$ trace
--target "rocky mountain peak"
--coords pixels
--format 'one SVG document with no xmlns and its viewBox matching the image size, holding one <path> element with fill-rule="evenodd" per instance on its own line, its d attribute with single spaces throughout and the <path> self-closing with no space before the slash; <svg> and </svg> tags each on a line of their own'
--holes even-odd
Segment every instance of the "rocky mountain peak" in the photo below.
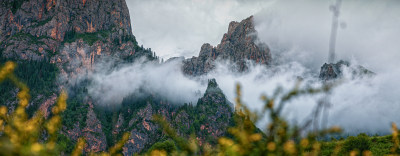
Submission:
<svg viewBox="0 0 400 156">
<path fill-rule="evenodd" d="M 327 81 L 337 79 L 342 77 L 343 75 L 343 69 L 344 67 L 348 67 L 350 69 L 352 76 L 352 78 L 364 76 L 371 76 L 375 75 L 375 73 L 367 69 L 362 66 L 358 66 L 352 67 L 350 63 L 347 61 L 341 60 L 336 63 L 328 63 L 330 64 L 325 63 L 321 68 L 319 78 L 324 81 Z"/>
<path fill-rule="evenodd" d="M 257 38 L 257 36 L 253 20 L 253 16 L 251 16 L 241 21 L 240 23 L 235 21 L 230 22 L 228 29 L 228 32 L 224 34 L 224 36 L 222 39 L 221 43 L 234 41 L 243 42 L 254 42 Z M 236 39 L 238 40 L 233 40 Z"/>
<path fill-rule="evenodd" d="M 215 79 L 209 79 L 208 81 L 208 85 L 203 97 L 199 100 L 202 101 L 199 103 L 207 103 L 213 105 L 223 105 L 229 107 L 231 106 L 231 104 L 226 98 L 226 97 L 223 92 L 219 87 Z"/>
<path fill-rule="evenodd" d="M 206 90 L 206 94 L 209 93 L 215 92 L 222 93 L 222 91 L 219 87 L 215 79 L 211 79 L 209 80 L 208 81 L 208 85 Z"/>
<path fill-rule="evenodd" d="M 263 43 L 258 42 L 257 33 L 253 20 L 253 16 L 250 17 L 239 22 L 234 21 L 230 22 L 227 33 L 225 33 L 221 41 L 221 43 L 214 47 L 207 43 L 202 46 L 198 57 L 193 57 L 184 61 L 183 70 L 185 74 L 195 76 L 201 75 L 207 73 L 215 68 L 215 61 L 219 59 L 229 61 L 235 64 L 238 71 L 242 71 L 246 69 L 246 61 L 249 60 L 260 64 L 264 64 L 268 65 L 271 61 L 271 56 L 270 51 L 267 45 Z"/>
<path fill-rule="evenodd" d="M 212 78 L 214 79 L 209 79 L 208 82 L 208 88 L 218 88 L 218 83 L 217 85 L 216 79 Z"/>
<path fill-rule="evenodd" d="M 236 21 L 232 21 L 229 23 L 228 32 L 229 32 L 235 28 L 233 27 L 235 27 L 240 23 Z M 252 17 L 252 16 L 251 15 L 251 17 Z"/>
<path fill-rule="evenodd" d="M 342 74 L 342 69 L 340 69 L 344 66 L 349 66 L 349 62 L 341 60 L 342 61 L 340 61 L 336 63 L 328 63 L 330 64 L 325 63 L 321 68 L 321 69 L 320 73 L 319 78 L 323 80 L 328 80 L 335 79 L 341 76 Z"/>
<path fill-rule="evenodd" d="M 202 45 L 199 55 L 199 57 L 203 58 L 212 57 L 214 54 L 215 56 L 215 48 L 211 45 L 208 43 L 206 43 Z"/>
</svg>

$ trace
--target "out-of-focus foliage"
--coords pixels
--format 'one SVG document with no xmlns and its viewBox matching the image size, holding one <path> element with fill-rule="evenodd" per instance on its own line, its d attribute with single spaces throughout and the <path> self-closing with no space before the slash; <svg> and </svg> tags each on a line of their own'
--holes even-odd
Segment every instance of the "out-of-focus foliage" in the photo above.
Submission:
<svg viewBox="0 0 400 156">
<path fill-rule="evenodd" d="M 370 139 L 370 137 L 363 133 L 356 136 L 351 136 L 348 138 L 346 140 L 343 145 L 343 149 L 341 150 L 348 151 L 357 150 L 362 153 L 366 151 L 370 151 L 371 150 L 371 146 L 372 142 Z"/>
<path fill-rule="evenodd" d="M 392 152 L 394 145 L 393 139 L 392 135 L 382 136 L 366 136 L 362 134 L 361 135 L 352 137 L 347 137 L 349 138 L 343 139 L 343 138 L 338 140 L 334 139 L 327 141 L 321 141 L 321 155 L 333 155 L 335 148 L 340 147 L 342 147 L 337 155 L 350 155 L 351 153 L 356 154 L 361 154 L 366 155 L 370 154 L 375 155 L 391 155 L 391 154 L 395 155 L 399 153 L 400 152 Z M 364 142 L 370 140 L 371 142 L 370 147 L 368 150 L 364 150 L 360 149 L 360 145 L 356 144 L 353 144 L 359 142 L 360 140 Z M 348 144 L 352 144 L 353 148 L 345 148 L 349 146 L 350 145 Z M 354 140 L 358 140 L 359 141 L 354 141 Z M 362 152 L 359 151 L 364 151 Z"/>
<path fill-rule="evenodd" d="M 56 85 L 57 77 L 59 71 L 56 65 L 49 62 L 45 60 L 42 61 L 20 61 L 17 68 L 13 71 L 14 77 L 18 77 L 19 81 L 25 83 L 29 88 L 30 94 L 32 98 L 31 102 L 35 104 L 30 104 L 27 108 L 27 113 L 30 118 L 40 106 L 35 103 L 42 103 L 46 100 L 55 95 L 59 87 Z M 0 90 L 0 105 L 9 106 L 9 104 L 14 102 L 16 96 L 17 88 L 10 79 L 5 79 L 2 83 Z M 7 59 L 0 57 L 0 64 L 4 64 L 7 60 Z"/>
<path fill-rule="evenodd" d="M 67 96 L 66 92 L 62 91 L 59 96 L 56 104 L 52 109 L 52 116 L 48 119 L 44 118 L 41 111 L 37 111 L 31 118 L 28 118 L 28 114 L 26 112 L 26 107 L 28 106 L 30 98 L 29 89 L 26 84 L 23 83 L 13 74 L 16 67 L 15 63 L 9 61 L 5 63 L 5 65 L 0 68 L 0 83 L 8 79 L 18 88 L 18 92 L 17 97 L 19 102 L 15 110 L 8 110 L 8 108 L 4 106 L 0 106 L 0 155 L 58 155 L 61 153 L 60 148 L 62 146 L 57 138 L 59 135 L 59 129 L 61 125 L 61 118 L 60 114 L 66 110 L 67 106 Z M 89 155 L 119 155 L 124 144 L 129 138 L 129 133 L 126 133 L 118 143 L 109 149 L 109 151 L 97 154 L 92 153 Z M 85 146 L 85 140 L 82 138 L 78 140 L 75 148 L 71 154 L 72 156 L 81 155 Z"/>
<path fill-rule="evenodd" d="M 4 134 L 1 135 L 0 151 L 1 155 L 53 155 L 57 154 L 59 150 L 56 142 L 57 138 L 56 138 L 59 127 L 61 123 L 61 117 L 59 116 L 66 108 L 67 93 L 62 92 L 59 97 L 57 103 L 52 110 L 53 116 L 46 121 L 39 110 L 30 120 L 25 110 L 29 103 L 30 96 L 28 87 L 23 83 L 13 74 L 16 64 L 8 61 L 1 69 L 0 74 L 0 82 L 4 81 L 7 77 L 19 90 L 17 97 L 19 101 L 17 108 L 10 114 L 7 107 L 3 106 L 0 107 L 0 121 L 1 127 L 0 131 Z M 42 138 L 48 138 L 44 141 L 40 140 Z"/>
<path fill-rule="evenodd" d="M 169 140 L 162 142 L 158 142 L 151 146 L 148 151 L 150 151 L 150 152 L 155 150 L 164 151 L 167 153 L 171 153 L 177 150 L 177 148 L 174 142 L 170 140 Z"/>
</svg>

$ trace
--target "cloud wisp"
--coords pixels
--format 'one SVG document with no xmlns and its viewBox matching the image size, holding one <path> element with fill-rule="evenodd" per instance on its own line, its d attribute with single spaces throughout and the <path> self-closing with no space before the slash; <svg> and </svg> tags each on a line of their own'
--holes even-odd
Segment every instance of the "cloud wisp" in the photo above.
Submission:
<svg viewBox="0 0 400 156">
<path fill-rule="evenodd" d="M 99 65 L 101 70 L 89 75 L 88 79 L 92 81 L 92 85 L 89 86 L 88 90 L 90 95 L 99 101 L 100 104 L 105 105 L 119 105 L 123 99 L 129 95 L 139 91 L 141 89 L 165 98 L 174 103 L 180 104 L 187 103 L 196 103 L 199 97 L 201 97 L 200 90 L 205 90 L 204 86 L 199 82 L 192 80 L 185 76 L 180 71 L 180 63 L 177 61 L 171 61 L 161 65 L 154 62 L 146 62 L 145 59 L 131 64 L 122 66 L 110 71 L 111 66 Z"/>
</svg>

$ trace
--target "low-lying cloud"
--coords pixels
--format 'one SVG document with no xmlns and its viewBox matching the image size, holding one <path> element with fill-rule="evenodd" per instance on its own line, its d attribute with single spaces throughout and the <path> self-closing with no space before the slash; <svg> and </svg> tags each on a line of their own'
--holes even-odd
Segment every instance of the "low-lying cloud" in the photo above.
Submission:
<svg viewBox="0 0 400 156">
<path fill-rule="evenodd" d="M 104 65 L 99 65 L 103 70 L 93 73 L 87 78 L 92 81 L 92 85 L 88 89 L 90 95 L 100 102 L 98 104 L 107 105 L 119 105 L 125 97 L 138 91 L 141 89 L 150 93 L 155 94 L 167 99 L 172 102 L 179 104 L 188 103 L 196 103 L 201 96 L 200 91 L 205 91 L 205 86 L 198 82 L 190 79 L 181 73 L 180 63 L 177 61 L 172 61 L 161 65 L 157 63 L 142 60 L 129 65 L 125 65 L 109 72 L 110 66 Z"/>
<path fill-rule="evenodd" d="M 314 86 L 321 86 L 322 82 L 318 80 L 318 76 L 309 69 L 297 62 L 292 62 L 272 67 L 268 67 L 260 65 L 253 65 L 248 72 L 242 73 L 237 73 L 229 69 L 229 65 L 225 63 L 217 63 L 216 69 L 207 75 L 195 79 L 186 77 L 181 70 L 181 65 L 179 61 L 174 61 L 166 64 L 161 64 L 140 62 L 124 66 L 111 72 L 100 72 L 93 74 L 90 78 L 93 82 L 89 89 L 89 94 L 95 99 L 99 100 L 99 104 L 108 105 L 120 104 L 123 98 L 142 89 L 161 96 L 176 104 L 191 103 L 196 104 L 197 100 L 203 95 L 207 85 L 206 80 L 212 78 L 216 78 L 217 82 L 227 97 L 229 101 L 234 101 L 235 95 L 235 84 L 241 83 L 243 91 L 243 100 L 252 110 L 259 110 L 265 105 L 260 99 L 261 94 L 271 95 L 277 87 L 282 87 L 284 91 L 288 91 L 293 88 L 298 81 L 299 76 L 303 79 L 303 86 L 309 85 Z M 342 127 L 350 133 L 362 132 L 373 133 L 386 133 L 390 132 L 390 122 L 400 123 L 400 118 L 397 117 L 397 113 L 400 108 L 397 95 L 400 91 L 399 84 L 395 76 L 400 76 L 399 72 L 392 74 L 379 74 L 372 77 L 365 77 L 353 78 L 351 69 L 345 66 L 343 82 L 332 90 L 330 97 L 331 105 L 329 109 L 328 125 L 338 125 Z M 293 123 L 301 123 L 309 119 L 316 106 L 318 101 L 322 99 L 322 94 L 299 97 L 288 103 L 283 114 L 287 119 Z M 262 129 L 265 125 L 265 121 L 258 124 Z M 353 65 L 357 62 L 352 61 Z"/>
</svg>

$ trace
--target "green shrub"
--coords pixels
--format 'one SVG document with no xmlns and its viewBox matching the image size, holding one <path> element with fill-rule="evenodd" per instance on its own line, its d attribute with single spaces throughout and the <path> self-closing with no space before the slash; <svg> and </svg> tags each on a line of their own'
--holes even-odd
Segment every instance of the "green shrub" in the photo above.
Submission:
<svg viewBox="0 0 400 156">
<path fill-rule="evenodd" d="M 360 152 L 369 151 L 371 148 L 372 141 L 371 141 L 369 136 L 364 133 L 362 133 L 357 136 L 351 136 L 344 142 L 342 150 L 346 153 L 350 152 L 354 150 L 358 150 Z"/>
<path fill-rule="evenodd" d="M 88 44 L 91 46 L 95 43 L 100 40 L 104 40 L 108 38 L 111 32 L 106 30 L 96 32 L 92 33 L 78 33 L 73 30 L 71 31 L 67 31 L 65 34 L 63 43 L 70 43 L 75 41 L 78 39 L 82 39 Z"/>
<path fill-rule="evenodd" d="M 177 148 L 174 142 L 170 140 L 169 140 L 162 142 L 158 142 L 151 146 L 149 150 L 147 151 L 151 151 L 149 152 L 156 150 L 164 151 L 168 153 L 171 153 L 177 150 Z"/>
</svg>

